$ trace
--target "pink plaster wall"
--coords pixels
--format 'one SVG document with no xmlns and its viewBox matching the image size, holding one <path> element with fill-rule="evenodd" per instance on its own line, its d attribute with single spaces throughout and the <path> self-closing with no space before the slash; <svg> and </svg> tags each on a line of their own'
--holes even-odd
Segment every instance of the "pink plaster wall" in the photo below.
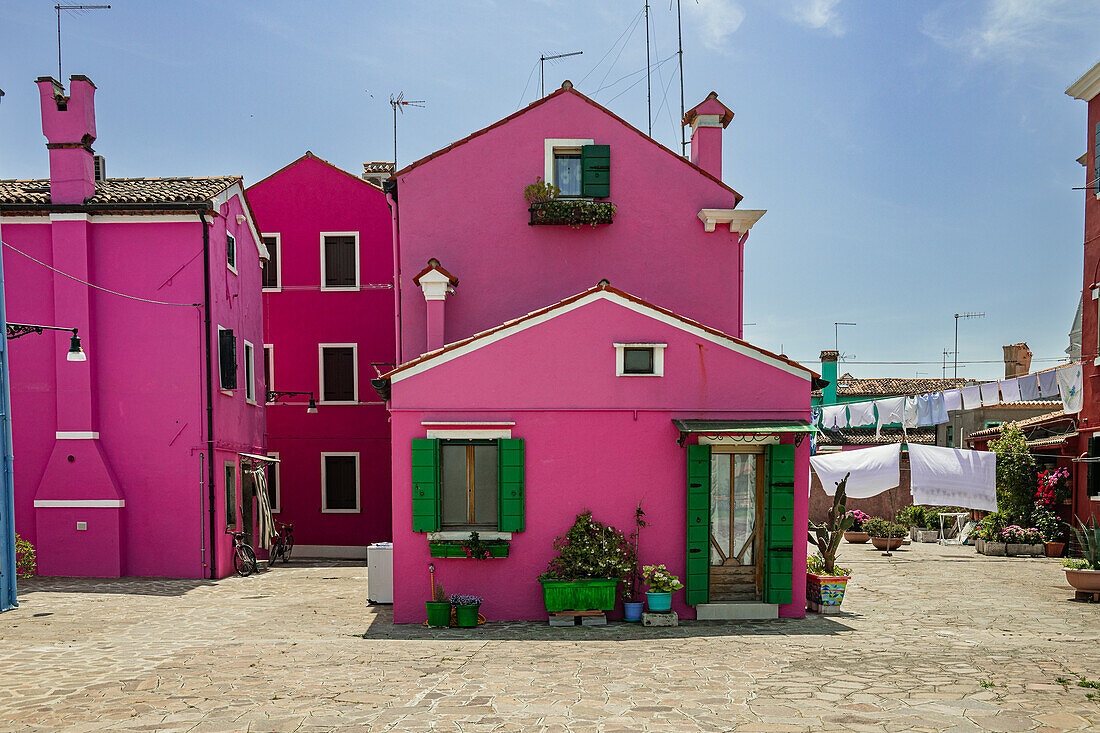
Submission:
<svg viewBox="0 0 1100 733">
<path fill-rule="evenodd" d="M 304 397 L 287 398 L 288 404 L 268 405 L 268 450 L 280 453 L 281 521 L 293 523 L 296 544 L 358 547 L 390 539 L 390 432 L 387 412 L 368 381 L 376 375 L 371 362 L 394 362 L 394 326 L 392 221 L 384 195 L 364 181 L 308 154 L 248 189 L 248 194 L 263 234 L 280 234 L 283 290 L 264 293 L 264 342 L 273 346 L 274 374 L 272 389 L 315 392 L 319 405 L 318 414 L 306 414 Z M 360 513 L 322 513 L 321 452 L 358 452 L 360 456 Z M 326 405 L 322 403 L 318 345 L 322 343 L 357 344 L 359 405 Z M 360 291 L 320 291 L 321 232 L 353 232 L 359 232 Z"/>
<path fill-rule="evenodd" d="M 401 361 L 408 361 L 424 352 L 426 328 L 425 301 L 410 279 L 434 257 L 461 282 L 446 304 L 445 342 L 450 343 L 586 289 L 605 277 L 616 287 L 735 336 L 741 336 L 741 295 L 738 269 L 742 244 L 727 229 L 706 233 L 697 215 L 702 208 L 734 208 L 734 195 L 666 149 L 586 101 L 577 93 L 562 91 L 523 114 L 399 176 Z M 544 140 L 550 138 L 590 139 L 611 146 L 611 200 L 618 207 L 614 223 L 600 227 L 531 226 L 522 188 L 544 175 Z"/>
<path fill-rule="evenodd" d="M 17 530 L 37 545 L 45 574 L 88 575 L 111 574 L 204 577 L 203 546 L 210 544 L 201 456 L 205 451 L 205 403 L 202 317 L 200 308 L 156 306 L 81 287 L 69 295 L 87 300 L 90 322 L 79 331 L 88 360 L 83 363 L 65 362 L 68 334 L 23 337 L 11 343 L 11 358 Z M 202 303 L 202 231 L 196 214 L 190 222 L 146 223 L 98 223 L 94 217 L 88 226 L 88 280 L 131 295 L 170 302 Z M 235 223 L 241 208 L 239 197 L 224 205 L 211 228 L 213 287 L 215 322 L 236 329 L 240 337 L 261 345 L 258 253 L 246 226 Z M 7 249 L 4 257 L 8 318 L 12 321 L 69 326 L 68 315 L 57 311 L 55 276 L 37 264 Z M 236 451 L 255 452 L 263 448 L 264 416 L 262 407 L 244 404 L 243 387 L 230 397 L 214 392 L 217 445 Z M 58 403 L 73 396 L 58 390 L 54 366 L 61 372 L 86 370 L 93 397 L 90 429 L 100 432 L 100 440 L 55 440 L 55 431 L 84 429 L 75 424 L 58 426 Z M 52 265 L 51 236 L 56 226 L 43 216 L 40 223 L 3 223 L 4 240 Z M 118 497 L 126 502 L 116 519 L 105 519 L 111 510 L 34 508 L 34 499 L 81 500 Z M 239 275 L 223 275 L 226 225 L 238 232 Z M 219 575 L 232 570 L 228 545 L 220 535 Z M 76 531 L 75 521 L 88 521 L 88 530 Z"/>
<path fill-rule="evenodd" d="M 651 523 L 642 533 L 641 552 L 643 563 L 663 563 L 684 578 L 686 532 L 685 487 L 686 451 L 678 445 L 672 418 L 747 419 L 751 418 L 809 419 L 809 381 L 702 339 L 607 300 L 599 300 L 419 374 L 394 382 L 392 399 L 395 622 L 422 622 L 429 591 L 427 563 L 434 562 L 438 579 L 450 593 L 474 593 L 487 599 L 481 610 L 491 620 L 546 618 L 537 577 L 554 554 L 551 544 L 582 508 L 590 508 L 599 520 L 629 529 L 634 508 L 640 499 Z M 423 421 L 515 422 L 511 436 L 526 439 L 526 531 L 514 534 L 508 559 L 481 561 L 429 558 L 426 534 L 411 532 L 410 439 L 427 436 Z M 793 592 L 794 603 L 780 607 L 782 616 L 804 616 L 809 440 L 797 449 Z M 615 377 L 615 342 L 667 343 L 664 377 Z M 673 607 L 687 619 L 695 616 L 678 592 Z"/>
</svg>

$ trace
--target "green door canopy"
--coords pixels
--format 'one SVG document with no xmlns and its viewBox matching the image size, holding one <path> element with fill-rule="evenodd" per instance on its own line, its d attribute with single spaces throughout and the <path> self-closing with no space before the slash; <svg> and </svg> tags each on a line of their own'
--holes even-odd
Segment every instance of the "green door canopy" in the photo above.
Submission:
<svg viewBox="0 0 1100 733">
<path fill-rule="evenodd" d="M 819 431 L 806 420 L 720 420 L 674 419 L 672 421 L 680 434 L 678 445 L 683 446 L 688 434 L 694 434 L 709 437 L 719 437 L 725 435 L 740 435 L 758 437 L 780 436 L 784 434 L 795 434 L 795 444 L 801 444 L 806 434 Z"/>
</svg>

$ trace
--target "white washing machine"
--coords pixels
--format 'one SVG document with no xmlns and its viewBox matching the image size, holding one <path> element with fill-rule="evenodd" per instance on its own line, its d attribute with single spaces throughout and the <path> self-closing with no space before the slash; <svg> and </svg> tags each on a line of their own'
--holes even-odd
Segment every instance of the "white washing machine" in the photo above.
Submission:
<svg viewBox="0 0 1100 733">
<path fill-rule="evenodd" d="M 376 543 L 367 546 L 368 588 L 368 601 L 373 604 L 393 604 L 393 543 Z"/>
</svg>

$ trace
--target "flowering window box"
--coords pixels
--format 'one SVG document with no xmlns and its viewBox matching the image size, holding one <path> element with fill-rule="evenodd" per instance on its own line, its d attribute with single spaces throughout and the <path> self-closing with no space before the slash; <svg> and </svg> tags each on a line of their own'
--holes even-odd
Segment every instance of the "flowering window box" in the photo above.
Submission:
<svg viewBox="0 0 1100 733">
<path fill-rule="evenodd" d="M 585 199 L 556 199 L 549 201 L 532 203 L 529 208 L 530 218 L 529 225 L 567 225 L 577 227 L 584 225 L 594 226 L 612 223 L 617 209 L 613 203 L 605 201 L 596 201 Z"/>
<path fill-rule="evenodd" d="M 429 541 L 430 557 L 435 558 L 449 558 L 472 559 L 461 541 Z M 491 558 L 506 558 L 509 554 L 509 543 L 505 541 L 496 540 L 483 542 Z"/>
</svg>

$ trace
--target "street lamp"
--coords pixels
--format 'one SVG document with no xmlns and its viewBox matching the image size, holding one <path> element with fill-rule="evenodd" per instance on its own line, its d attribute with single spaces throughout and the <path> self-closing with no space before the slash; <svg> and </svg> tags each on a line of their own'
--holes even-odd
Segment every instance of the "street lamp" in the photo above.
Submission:
<svg viewBox="0 0 1100 733">
<path fill-rule="evenodd" d="M 305 391 L 281 391 L 269 390 L 266 394 L 266 402 L 275 402 L 284 397 L 304 395 L 309 395 L 306 414 L 317 414 L 318 410 L 313 392 Z"/>
<path fill-rule="evenodd" d="M 954 313 L 955 323 L 955 336 L 954 359 L 954 371 L 953 380 L 957 381 L 958 347 L 958 322 L 960 318 L 964 319 L 985 317 L 985 313 Z"/>
<path fill-rule="evenodd" d="M 40 335 L 45 331 L 68 331 L 72 333 L 70 340 L 70 346 L 66 357 L 69 362 L 82 362 L 88 360 L 82 348 L 77 328 L 30 324 L 8 323 L 6 327 L 6 339 L 11 340 L 33 333 Z"/>
</svg>

